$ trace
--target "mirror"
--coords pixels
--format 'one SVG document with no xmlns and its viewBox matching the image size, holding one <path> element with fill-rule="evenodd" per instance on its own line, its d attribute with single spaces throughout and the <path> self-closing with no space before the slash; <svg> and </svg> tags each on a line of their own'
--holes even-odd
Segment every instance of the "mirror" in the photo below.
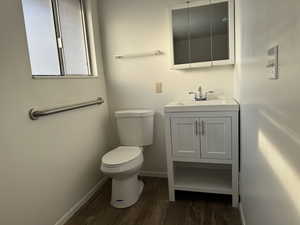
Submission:
<svg viewBox="0 0 300 225">
<path fill-rule="evenodd" d="M 190 63 L 207 62 L 212 60 L 211 47 L 212 43 L 211 34 L 211 6 L 209 5 L 203 5 L 205 6 L 192 7 L 189 9 L 190 13 L 190 25 L 189 27 L 191 35 L 190 36 Z"/>
<path fill-rule="evenodd" d="M 190 63 L 189 50 L 190 49 L 189 44 L 189 9 L 187 8 L 182 9 L 173 10 L 172 13 L 172 20 L 173 28 L 172 26 L 173 34 L 174 56 L 174 63 L 177 64 L 185 64 Z"/>
<path fill-rule="evenodd" d="M 234 5 L 232 0 L 216 0 L 206 1 L 204 0 L 196 3 L 183 4 L 171 10 L 171 14 L 173 53 L 173 68 L 183 69 L 187 68 L 218 65 L 234 64 L 234 13 Z"/>
<path fill-rule="evenodd" d="M 228 16 L 228 2 L 223 2 L 219 3 L 210 5 L 212 13 L 212 54 L 213 60 L 224 60 L 229 59 L 229 43 Z"/>
</svg>

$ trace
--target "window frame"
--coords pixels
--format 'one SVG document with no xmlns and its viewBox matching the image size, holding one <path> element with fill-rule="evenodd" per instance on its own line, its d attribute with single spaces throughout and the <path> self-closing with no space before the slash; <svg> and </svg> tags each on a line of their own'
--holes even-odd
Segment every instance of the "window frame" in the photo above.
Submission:
<svg viewBox="0 0 300 225">
<path fill-rule="evenodd" d="M 98 72 L 96 60 L 96 51 L 95 47 L 94 34 L 92 8 L 93 10 L 92 4 L 92 0 L 79 0 L 81 8 L 82 24 L 85 46 L 85 50 L 88 70 L 88 74 L 65 74 L 65 68 L 63 56 L 63 48 L 59 48 L 59 37 L 61 40 L 61 30 L 60 28 L 58 0 L 48 0 L 51 2 L 55 32 L 57 43 L 57 49 L 60 67 L 60 75 L 50 75 L 45 74 L 41 75 L 35 75 L 31 72 L 33 79 L 81 79 L 98 78 Z"/>
</svg>

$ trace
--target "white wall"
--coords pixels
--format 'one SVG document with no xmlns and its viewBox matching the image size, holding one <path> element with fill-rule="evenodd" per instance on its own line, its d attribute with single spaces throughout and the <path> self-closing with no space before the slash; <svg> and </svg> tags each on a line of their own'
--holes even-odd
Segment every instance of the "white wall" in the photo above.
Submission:
<svg viewBox="0 0 300 225">
<path fill-rule="evenodd" d="M 217 90 L 227 96 L 232 96 L 233 92 L 233 67 L 222 67 L 206 68 L 182 71 L 170 70 L 170 40 L 168 7 L 176 1 L 148 0 L 102 0 L 100 18 L 102 22 L 103 43 L 104 49 L 105 67 L 112 112 L 118 109 L 133 108 L 149 108 L 153 109 L 157 112 L 155 122 L 155 141 L 154 145 L 145 151 L 145 159 L 144 170 L 160 172 L 166 171 L 165 152 L 164 146 L 163 107 L 167 103 L 184 95 L 191 90 L 196 90 L 200 84 L 206 89 L 210 89 Z M 120 54 L 145 52 L 159 49 L 166 53 L 162 56 L 128 59 L 115 59 L 114 56 Z M 155 82 L 163 82 L 163 94 L 155 94 Z"/>
<path fill-rule="evenodd" d="M 31 121 L 28 116 L 28 110 L 32 107 L 42 108 L 69 103 L 73 103 L 92 99 L 100 95 L 107 101 L 103 74 L 99 79 L 33 80 L 31 77 L 30 66 L 25 33 L 24 21 L 21 6 L 21 0 L 2 0 L 0 10 L 0 108 L 0 200 L 0 224 L 13 225 L 52 225 L 93 187 L 100 180 L 99 165 L 99 158 L 108 148 L 108 143 L 109 116 L 107 104 L 102 105 L 42 118 L 37 121 Z M 99 53 L 99 36 L 96 29 L 96 39 Z M 99 16 L 95 15 L 96 22 Z M 97 22 L 94 27 L 98 28 Z M 98 68 L 101 70 L 101 63 Z"/>
<path fill-rule="evenodd" d="M 300 54 L 300 45 L 299 41 L 300 31 L 300 5 L 298 0 L 272 0 L 240 0 L 241 29 L 241 58 L 240 71 L 237 82 L 240 87 L 238 91 L 241 103 L 242 143 L 241 193 L 247 225 L 280 225 L 284 224 L 293 225 L 298 225 L 300 221 L 300 149 L 300 122 L 299 117 L 300 107 L 299 76 L 300 66 L 299 62 Z M 267 63 L 267 49 L 274 44 L 279 44 L 280 80 L 268 80 L 267 71 L 265 67 Z"/>
</svg>

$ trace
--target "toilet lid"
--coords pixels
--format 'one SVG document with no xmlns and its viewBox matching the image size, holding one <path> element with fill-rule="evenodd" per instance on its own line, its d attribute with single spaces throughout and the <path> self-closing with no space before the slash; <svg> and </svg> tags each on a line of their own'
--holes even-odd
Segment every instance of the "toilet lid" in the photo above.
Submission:
<svg viewBox="0 0 300 225">
<path fill-rule="evenodd" d="M 141 148 L 140 147 L 128 146 L 120 146 L 110 151 L 104 155 L 102 159 L 102 163 L 103 163 L 110 166 L 116 166 L 122 164 L 127 163 L 132 160 L 136 159 L 142 152 Z"/>
</svg>

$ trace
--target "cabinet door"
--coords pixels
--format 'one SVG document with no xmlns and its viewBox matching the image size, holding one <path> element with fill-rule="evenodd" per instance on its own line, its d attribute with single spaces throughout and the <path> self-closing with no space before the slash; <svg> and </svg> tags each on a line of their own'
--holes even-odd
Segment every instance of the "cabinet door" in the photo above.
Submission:
<svg viewBox="0 0 300 225">
<path fill-rule="evenodd" d="M 208 159 L 231 159 L 231 118 L 200 118 L 201 132 L 201 158 Z"/>
<path fill-rule="evenodd" d="M 174 156 L 185 157 L 200 157 L 200 132 L 198 124 L 200 119 L 196 118 L 172 118 L 171 121 L 172 149 L 173 153 Z"/>
<path fill-rule="evenodd" d="M 233 4 L 234 4 L 232 0 L 212 0 L 210 6 L 211 8 L 212 22 L 211 26 L 212 30 L 212 57 L 213 65 L 234 64 L 234 8 Z"/>
<path fill-rule="evenodd" d="M 176 65 L 189 66 L 190 60 L 190 54 L 189 33 L 189 9 L 187 4 L 184 5 L 179 7 L 183 7 L 184 8 L 180 8 L 172 9 L 171 13 L 172 21 L 171 20 L 172 26 L 172 32 L 173 54 L 173 64 Z"/>
<path fill-rule="evenodd" d="M 181 4 L 171 10 L 171 19 L 172 57 L 172 65 L 174 69 L 181 69 L 203 67 L 207 67 L 215 65 L 219 65 L 234 64 L 234 11 L 234 0 L 202 0 L 200 1 L 189 1 L 185 4 Z"/>
<path fill-rule="evenodd" d="M 211 47 L 212 43 L 211 24 L 211 20 L 212 8 L 209 1 L 204 1 L 199 2 L 191 2 L 189 7 L 190 25 L 189 23 L 190 34 L 189 38 L 190 42 L 190 62 L 192 67 L 205 66 L 210 66 L 212 59 L 212 51 Z"/>
</svg>

